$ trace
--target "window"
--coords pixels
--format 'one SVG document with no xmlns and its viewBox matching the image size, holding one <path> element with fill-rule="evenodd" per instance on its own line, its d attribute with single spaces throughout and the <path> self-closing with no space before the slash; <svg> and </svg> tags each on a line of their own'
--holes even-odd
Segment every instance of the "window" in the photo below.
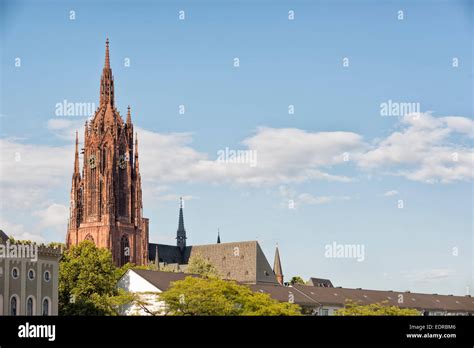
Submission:
<svg viewBox="0 0 474 348">
<path fill-rule="evenodd" d="M 34 315 L 34 300 L 32 296 L 28 297 L 26 305 L 26 314 L 30 316 Z"/>
<path fill-rule="evenodd" d="M 29 280 L 33 280 L 35 277 L 35 271 L 32 269 L 31 268 L 28 272 L 28 278 Z"/>
<path fill-rule="evenodd" d="M 328 316 L 329 314 L 329 310 L 327 309 L 321 309 L 321 315 L 324 316 Z"/>
<path fill-rule="evenodd" d="M 47 316 L 50 315 L 50 302 L 48 298 L 44 298 L 43 300 L 42 307 L 42 314 L 43 316 Z"/>
<path fill-rule="evenodd" d="M 93 238 L 91 234 L 87 234 L 87 235 L 84 240 L 86 240 L 90 241 L 95 244 L 94 238 Z"/>
<path fill-rule="evenodd" d="M 49 282 L 51 278 L 51 275 L 49 271 L 45 271 L 44 274 L 44 280 L 47 282 Z"/>
<path fill-rule="evenodd" d="M 17 295 L 13 295 L 10 300 L 10 315 L 15 316 L 19 315 L 18 314 L 18 306 L 19 302 L 18 297 Z"/>
<path fill-rule="evenodd" d="M 121 260 L 121 265 L 123 265 L 127 264 L 130 260 L 130 250 L 129 239 L 127 235 L 123 235 L 121 238 L 121 257 L 120 262 Z"/>
<path fill-rule="evenodd" d="M 0 267 L 0 276 L 3 276 L 3 267 Z"/>
<path fill-rule="evenodd" d="M 12 274 L 11 272 L 13 279 L 17 279 L 19 276 L 19 269 L 16 267 L 15 266 L 12 270 Z"/>
</svg>

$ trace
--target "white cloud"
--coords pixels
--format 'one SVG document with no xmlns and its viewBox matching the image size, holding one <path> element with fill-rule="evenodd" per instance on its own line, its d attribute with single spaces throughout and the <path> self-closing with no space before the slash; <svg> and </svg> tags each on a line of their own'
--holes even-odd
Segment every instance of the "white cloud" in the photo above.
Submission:
<svg viewBox="0 0 474 348">
<path fill-rule="evenodd" d="M 40 234 L 36 233 L 32 233 L 32 232 L 27 230 L 24 225 L 20 224 L 13 223 L 7 220 L 2 216 L 0 216 L 0 229 L 4 231 L 9 237 L 12 237 L 17 240 L 30 240 L 35 242 L 40 243 L 44 242 L 44 238 Z"/>
<path fill-rule="evenodd" d="M 44 145 L 26 144 L 14 140 L 6 139 L 0 139 L 0 184 L 17 185 L 32 188 L 36 188 L 49 187 L 60 184 L 64 184 L 64 179 L 72 175 L 74 156 L 74 145 L 56 147 Z"/>
<path fill-rule="evenodd" d="M 451 269 L 429 269 L 427 270 L 414 270 L 402 272 L 402 275 L 406 278 L 416 282 L 429 282 L 446 279 L 452 276 L 455 272 Z"/>
<path fill-rule="evenodd" d="M 73 141 L 75 138 L 75 132 L 78 131 L 79 140 L 82 142 L 84 135 L 84 126 L 86 119 L 83 118 L 79 119 L 74 119 L 62 117 L 57 118 L 49 119 L 47 123 L 47 129 L 51 131 L 55 135 L 61 139 L 69 141 Z"/>
<path fill-rule="evenodd" d="M 308 193 L 302 193 L 297 196 L 297 202 L 301 204 L 317 205 L 322 204 L 328 203 L 336 201 L 343 201 L 350 200 L 350 196 L 314 196 Z"/>
<path fill-rule="evenodd" d="M 455 135 L 460 136 L 472 133 L 472 121 L 462 117 L 447 117 L 435 118 L 428 113 L 406 115 L 402 118 L 399 125 L 401 129 L 392 133 L 386 138 L 376 141 L 370 150 L 357 157 L 357 163 L 362 169 L 373 171 L 377 170 L 404 177 L 411 180 L 432 183 L 438 182 L 447 183 L 455 181 L 464 181 L 472 179 L 473 175 L 472 158 L 472 149 L 460 143 L 456 144 L 450 138 Z"/>
<path fill-rule="evenodd" d="M 143 179 L 155 182 L 174 182 L 179 181 L 244 184 L 255 185 L 301 182 L 312 180 L 322 180 L 348 182 L 352 180 L 348 177 L 331 174 L 329 170 L 331 166 L 343 163 L 343 153 L 348 152 L 360 151 L 364 146 L 361 137 L 355 133 L 345 132 L 324 132 L 312 133 L 297 129 L 283 129 L 261 128 L 254 135 L 243 140 L 244 150 L 254 151 L 257 155 L 257 165 L 253 167 L 247 164 L 224 163 L 212 158 L 191 148 L 190 144 L 192 139 L 190 134 L 171 134 L 165 135 L 144 130 L 139 130 L 139 147 L 148 150 L 140 153 L 140 159 Z"/>
<path fill-rule="evenodd" d="M 279 194 L 284 200 L 282 205 L 286 207 L 289 203 L 290 199 L 292 202 L 293 200 L 294 208 L 297 208 L 303 205 L 316 205 L 325 204 L 337 201 L 346 201 L 352 198 L 348 196 L 316 196 L 309 193 L 298 193 L 294 190 L 286 186 L 283 185 L 279 187 Z"/>
<path fill-rule="evenodd" d="M 45 209 L 36 211 L 32 214 L 39 217 L 39 221 L 38 228 L 42 229 L 49 228 L 54 230 L 59 233 L 64 234 L 67 228 L 67 224 L 69 216 L 69 208 L 63 205 L 54 203 L 50 205 Z"/>
<path fill-rule="evenodd" d="M 335 169 L 339 166 L 345 166 L 344 153 L 350 154 L 350 161 L 370 175 L 398 175 L 410 180 L 431 183 L 438 182 L 445 183 L 470 180 L 473 176 L 472 151 L 469 140 L 473 137 L 473 121 L 467 118 L 452 116 L 436 118 L 428 113 L 405 116 L 401 119 L 396 130 L 384 138 L 376 140 L 370 145 L 358 134 L 350 132 L 313 132 L 292 128 L 260 128 L 241 142 L 241 150 L 254 151 L 257 155 L 257 165 L 224 163 L 217 161 L 217 150 L 211 155 L 192 148 L 192 133 L 163 134 L 139 129 L 139 150 L 145 201 L 150 199 L 177 200 L 179 195 L 167 192 L 171 183 L 182 182 L 199 182 L 215 184 L 235 184 L 251 186 L 296 184 L 318 180 L 348 182 L 355 180 L 355 176 L 340 175 Z M 64 202 L 68 199 L 74 156 L 74 132 L 77 128 L 82 138 L 84 120 L 56 118 L 48 121 L 47 128 L 59 138 L 68 140 L 68 145 L 54 146 L 28 144 L 22 139 L 0 138 L 0 193 L 2 197 L 1 209 L 4 217 L 6 209 L 21 209 L 29 212 L 39 219 L 39 226 L 59 230 L 68 209 L 51 198 L 53 192 L 64 191 Z M 321 204 L 350 198 L 346 196 L 316 196 L 306 193 L 292 192 L 292 196 L 298 204 Z M 36 232 L 21 230 L 21 224 L 9 224 L 19 235 Z M 156 195 L 149 194 L 156 191 Z"/>
<path fill-rule="evenodd" d="M 399 194 L 399 192 L 395 190 L 391 190 L 386 192 L 383 194 L 383 196 L 388 197 L 395 196 Z"/>
</svg>

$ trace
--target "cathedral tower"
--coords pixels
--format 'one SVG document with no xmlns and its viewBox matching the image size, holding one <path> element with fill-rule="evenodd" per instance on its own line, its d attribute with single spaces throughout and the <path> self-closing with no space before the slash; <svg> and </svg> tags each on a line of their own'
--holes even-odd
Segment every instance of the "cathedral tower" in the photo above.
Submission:
<svg viewBox="0 0 474 348">
<path fill-rule="evenodd" d="M 106 45 L 105 61 L 100 84 L 100 103 L 92 120 L 85 123 L 82 174 L 80 174 L 78 140 L 76 131 L 76 146 L 72 181 L 70 215 L 66 242 L 68 247 L 79 244 L 82 240 L 91 240 L 96 246 L 109 249 L 112 253 L 114 263 L 118 266 L 131 262 L 140 265 L 146 264 L 148 259 L 148 219 L 143 218 L 142 195 L 138 156 L 138 141 L 133 132 L 130 107 L 128 107 L 126 121 L 124 122 L 114 103 L 114 81 L 110 65 L 109 42 L 107 38 Z"/>
</svg>

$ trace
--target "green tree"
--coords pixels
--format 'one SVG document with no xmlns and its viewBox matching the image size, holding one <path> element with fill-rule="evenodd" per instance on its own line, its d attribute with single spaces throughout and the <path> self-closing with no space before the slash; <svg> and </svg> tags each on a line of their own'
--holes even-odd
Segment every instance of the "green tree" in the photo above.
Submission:
<svg viewBox="0 0 474 348">
<path fill-rule="evenodd" d="M 417 316 L 422 314 L 415 309 L 403 308 L 388 305 L 388 301 L 384 301 L 380 303 L 375 303 L 367 305 L 362 305 L 355 301 L 347 300 L 344 308 L 340 309 L 335 312 L 335 315 L 344 316 Z"/>
<path fill-rule="evenodd" d="M 189 259 L 185 274 L 186 273 L 191 274 L 196 274 L 206 278 L 220 278 L 219 272 L 216 267 L 210 262 L 199 255 L 194 255 Z"/>
<path fill-rule="evenodd" d="M 299 276 L 295 276 L 291 278 L 290 283 L 292 285 L 299 284 L 304 285 L 305 283 L 303 279 Z"/>
<path fill-rule="evenodd" d="M 301 311 L 299 306 L 289 303 L 281 303 L 273 299 L 267 294 L 252 292 L 247 286 L 239 285 L 232 281 L 227 281 L 216 278 L 201 278 L 189 276 L 183 280 L 174 282 L 171 284 L 170 288 L 159 295 L 159 299 L 166 303 L 167 311 L 166 315 L 215 316 L 228 316 L 249 315 L 268 316 L 281 316 L 300 315 Z"/>
<path fill-rule="evenodd" d="M 130 302 L 134 300 L 134 295 L 126 292 L 116 287 L 118 272 L 112 261 L 112 257 L 110 251 L 106 249 L 98 248 L 90 241 L 83 241 L 79 245 L 72 247 L 64 253 L 60 262 L 59 273 L 59 315 L 116 315 L 120 306 Z"/>
</svg>

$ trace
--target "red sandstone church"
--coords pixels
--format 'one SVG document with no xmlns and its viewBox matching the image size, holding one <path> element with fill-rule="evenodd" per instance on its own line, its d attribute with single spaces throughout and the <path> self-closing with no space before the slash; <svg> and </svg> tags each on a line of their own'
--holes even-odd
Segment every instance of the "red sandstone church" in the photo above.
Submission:
<svg viewBox="0 0 474 348">
<path fill-rule="evenodd" d="M 183 271 L 193 255 L 198 255 L 212 262 L 224 278 L 252 284 L 258 283 L 283 284 L 283 276 L 278 249 L 275 254 L 275 262 L 273 271 L 257 240 L 221 244 L 219 236 L 215 244 L 187 246 L 182 200 L 180 204 L 178 226 L 176 234 L 176 245 L 169 245 L 149 243 L 149 220 L 143 217 L 142 194 L 138 155 L 138 144 L 134 131 L 129 107 L 125 123 L 114 105 L 114 84 L 109 55 L 109 43 L 107 39 L 106 43 L 105 64 L 102 74 L 100 89 L 100 104 L 91 122 L 85 124 L 82 174 L 80 170 L 78 138 L 76 132 L 76 146 L 72 181 L 70 215 L 66 242 L 68 248 L 86 240 L 92 241 L 96 246 L 110 250 L 115 264 L 121 266 L 129 262 L 138 265 L 146 265 L 154 262 L 158 268 L 165 265 Z"/>
<path fill-rule="evenodd" d="M 124 122 L 114 103 L 114 83 L 109 56 L 109 43 L 107 38 L 106 44 L 105 63 L 102 74 L 100 88 L 100 104 L 91 122 L 85 124 L 84 143 L 83 153 L 84 157 L 82 172 L 80 171 L 77 132 L 74 168 L 72 179 L 70 217 L 66 242 L 68 247 L 79 244 L 82 240 L 92 240 L 96 246 L 111 250 L 114 263 L 119 266 L 129 262 L 142 266 L 148 262 L 148 220 L 142 216 L 142 195 L 138 153 L 138 142 L 133 130 L 130 107 L 128 109 L 126 121 Z"/>
</svg>

